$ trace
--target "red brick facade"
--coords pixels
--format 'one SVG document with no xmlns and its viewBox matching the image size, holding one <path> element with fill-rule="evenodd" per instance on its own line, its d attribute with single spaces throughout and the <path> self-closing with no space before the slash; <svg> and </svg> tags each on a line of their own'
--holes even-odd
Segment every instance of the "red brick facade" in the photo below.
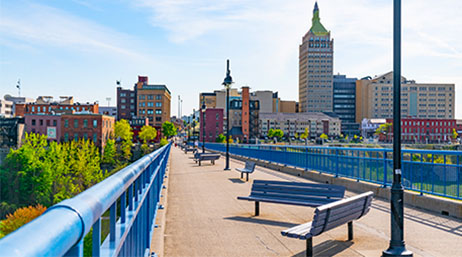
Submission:
<svg viewBox="0 0 462 257">
<path fill-rule="evenodd" d="M 219 134 L 223 134 L 223 109 L 216 108 L 207 108 L 205 111 L 205 141 L 208 142 L 215 142 Z M 202 141 L 203 134 L 204 132 L 203 113 L 201 113 L 200 120 L 200 140 Z"/>
<path fill-rule="evenodd" d="M 453 129 L 457 129 L 456 124 L 456 120 L 452 119 L 419 119 L 412 118 L 408 119 L 401 119 L 401 137 L 403 142 L 414 143 L 438 143 L 451 141 L 452 137 Z M 388 141 L 390 141 L 393 136 L 392 130 L 388 135 Z M 387 123 L 393 123 L 393 119 L 387 119 Z"/>
<path fill-rule="evenodd" d="M 66 114 L 61 116 L 61 131 L 62 141 L 79 140 L 77 139 L 83 138 L 92 140 L 96 146 L 103 148 L 106 144 L 108 138 L 109 139 L 114 132 L 115 123 L 115 119 L 113 117 L 104 115 L 96 114 Z"/>
</svg>

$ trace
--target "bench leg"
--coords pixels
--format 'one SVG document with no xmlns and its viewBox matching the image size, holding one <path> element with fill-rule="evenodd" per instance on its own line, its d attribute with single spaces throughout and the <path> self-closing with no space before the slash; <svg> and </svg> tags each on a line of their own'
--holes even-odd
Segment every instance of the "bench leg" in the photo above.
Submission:
<svg viewBox="0 0 462 257">
<path fill-rule="evenodd" d="M 241 180 L 243 177 L 243 172 L 241 172 Z"/>
<path fill-rule="evenodd" d="M 349 241 L 353 240 L 353 222 L 351 221 L 349 222 L 348 223 L 348 239 Z"/>
<path fill-rule="evenodd" d="M 255 216 L 259 216 L 260 210 L 260 208 L 259 201 L 255 201 Z"/>
<path fill-rule="evenodd" d="M 313 247 L 312 238 L 308 238 L 306 241 L 306 256 L 308 257 L 312 257 L 313 255 Z"/>
<path fill-rule="evenodd" d="M 246 173 L 246 181 L 250 180 L 249 179 L 249 173 Z"/>
<path fill-rule="evenodd" d="M 199 166 L 201 166 L 201 160 L 197 161 L 199 162 Z"/>
<path fill-rule="evenodd" d="M 212 159 L 212 164 L 215 165 L 215 161 L 213 160 Z"/>
</svg>

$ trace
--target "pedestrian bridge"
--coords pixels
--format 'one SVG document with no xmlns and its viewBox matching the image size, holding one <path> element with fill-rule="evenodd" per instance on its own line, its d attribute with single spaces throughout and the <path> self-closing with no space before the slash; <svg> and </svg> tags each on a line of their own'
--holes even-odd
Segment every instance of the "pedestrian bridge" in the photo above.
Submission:
<svg viewBox="0 0 462 257">
<path fill-rule="evenodd" d="M 305 241 L 283 238 L 279 231 L 312 220 L 313 208 L 265 203 L 261 205 L 261 216 L 254 216 L 254 205 L 250 202 L 236 200 L 237 196 L 249 195 L 252 180 L 257 179 L 310 182 L 303 178 L 258 166 L 246 183 L 234 169 L 243 167 L 244 163 L 233 158 L 230 163 L 231 171 L 224 171 L 224 157 L 214 164 L 204 163 L 200 167 L 193 161 L 191 153 L 186 154 L 179 149 L 169 145 L 146 156 L 114 175 L 77 196 L 51 207 L 46 213 L 0 241 L 0 256 L 83 256 L 88 241 L 92 241 L 92 247 L 88 255 L 99 256 L 305 256 Z M 321 256 L 379 256 L 389 245 L 390 221 L 389 202 L 375 198 L 370 213 L 354 223 L 354 241 L 347 241 L 347 226 L 341 226 L 314 238 L 314 254 Z M 406 246 L 417 256 L 462 256 L 462 220 L 405 206 L 405 234 Z M 91 231 L 91 240 L 83 239 Z M 347 190 L 346 197 L 356 194 Z"/>
</svg>

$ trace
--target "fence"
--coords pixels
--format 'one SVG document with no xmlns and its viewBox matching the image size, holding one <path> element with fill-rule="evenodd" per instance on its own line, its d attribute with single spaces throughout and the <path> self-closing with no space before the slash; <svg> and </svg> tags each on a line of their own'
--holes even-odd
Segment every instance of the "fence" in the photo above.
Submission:
<svg viewBox="0 0 462 257">
<path fill-rule="evenodd" d="M 347 148 L 335 147 L 282 146 L 231 144 L 230 149 L 231 154 L 254 158 L 262 160 L 331 174 L 336 176 L 352 178 L 358 180 L 371 182 L 388 186 L 392 184 L 393 168 L 392 149 Z M 402 175 L 404 187 L 410 190 L 462 200 L 462 151 L 411 150 L 402 149 Z M 206 143 L 206 148 L 222 152 L 226 152 L 226 144 Z"/>
<path fill-rule="evenodd" d="M 149 250 L 154 222 L 158 210 L 164 176 L 169 155 L 171 143 L 144 157 L 71 199 L 66 200 L 51 207 L 42 215 L 4 238 L 0 242 L 0 256 L 83 256 L 84 237 L 92 227 L 92 249 L 91 256 L 146 256 Z M 101 216 L 109 209 L 109 234 L 101 244 L 101 222 L 107 220 Z"/>
</svg>

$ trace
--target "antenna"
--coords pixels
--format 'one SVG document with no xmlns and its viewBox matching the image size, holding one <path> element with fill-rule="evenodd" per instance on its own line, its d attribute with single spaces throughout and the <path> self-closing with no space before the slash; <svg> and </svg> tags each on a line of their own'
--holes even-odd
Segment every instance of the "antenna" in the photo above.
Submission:
<svg viewBox="0 0 462 257">
<path fill-rule="evenodd" d="M 16 86 L 16 87 L 18 90 L 18 96 L 20 97 L 21 96 L 20 91 L 21 85 L 20 80 L 19 78 Z"/>
<path fill-rule="evenodd" d="M 179 94 L 178 97 L 178 118 L 181 119 L 181 115 L 180 117 L 181 114 L 180 111 L 181 105 L 180 107 L 181 98 Z"/>
<path fill-rule="evenodd" d="M 108 108 L 110 105 L 111 97 L 106 97 L 106 101 L 108 102 Z"/>
</svg>

